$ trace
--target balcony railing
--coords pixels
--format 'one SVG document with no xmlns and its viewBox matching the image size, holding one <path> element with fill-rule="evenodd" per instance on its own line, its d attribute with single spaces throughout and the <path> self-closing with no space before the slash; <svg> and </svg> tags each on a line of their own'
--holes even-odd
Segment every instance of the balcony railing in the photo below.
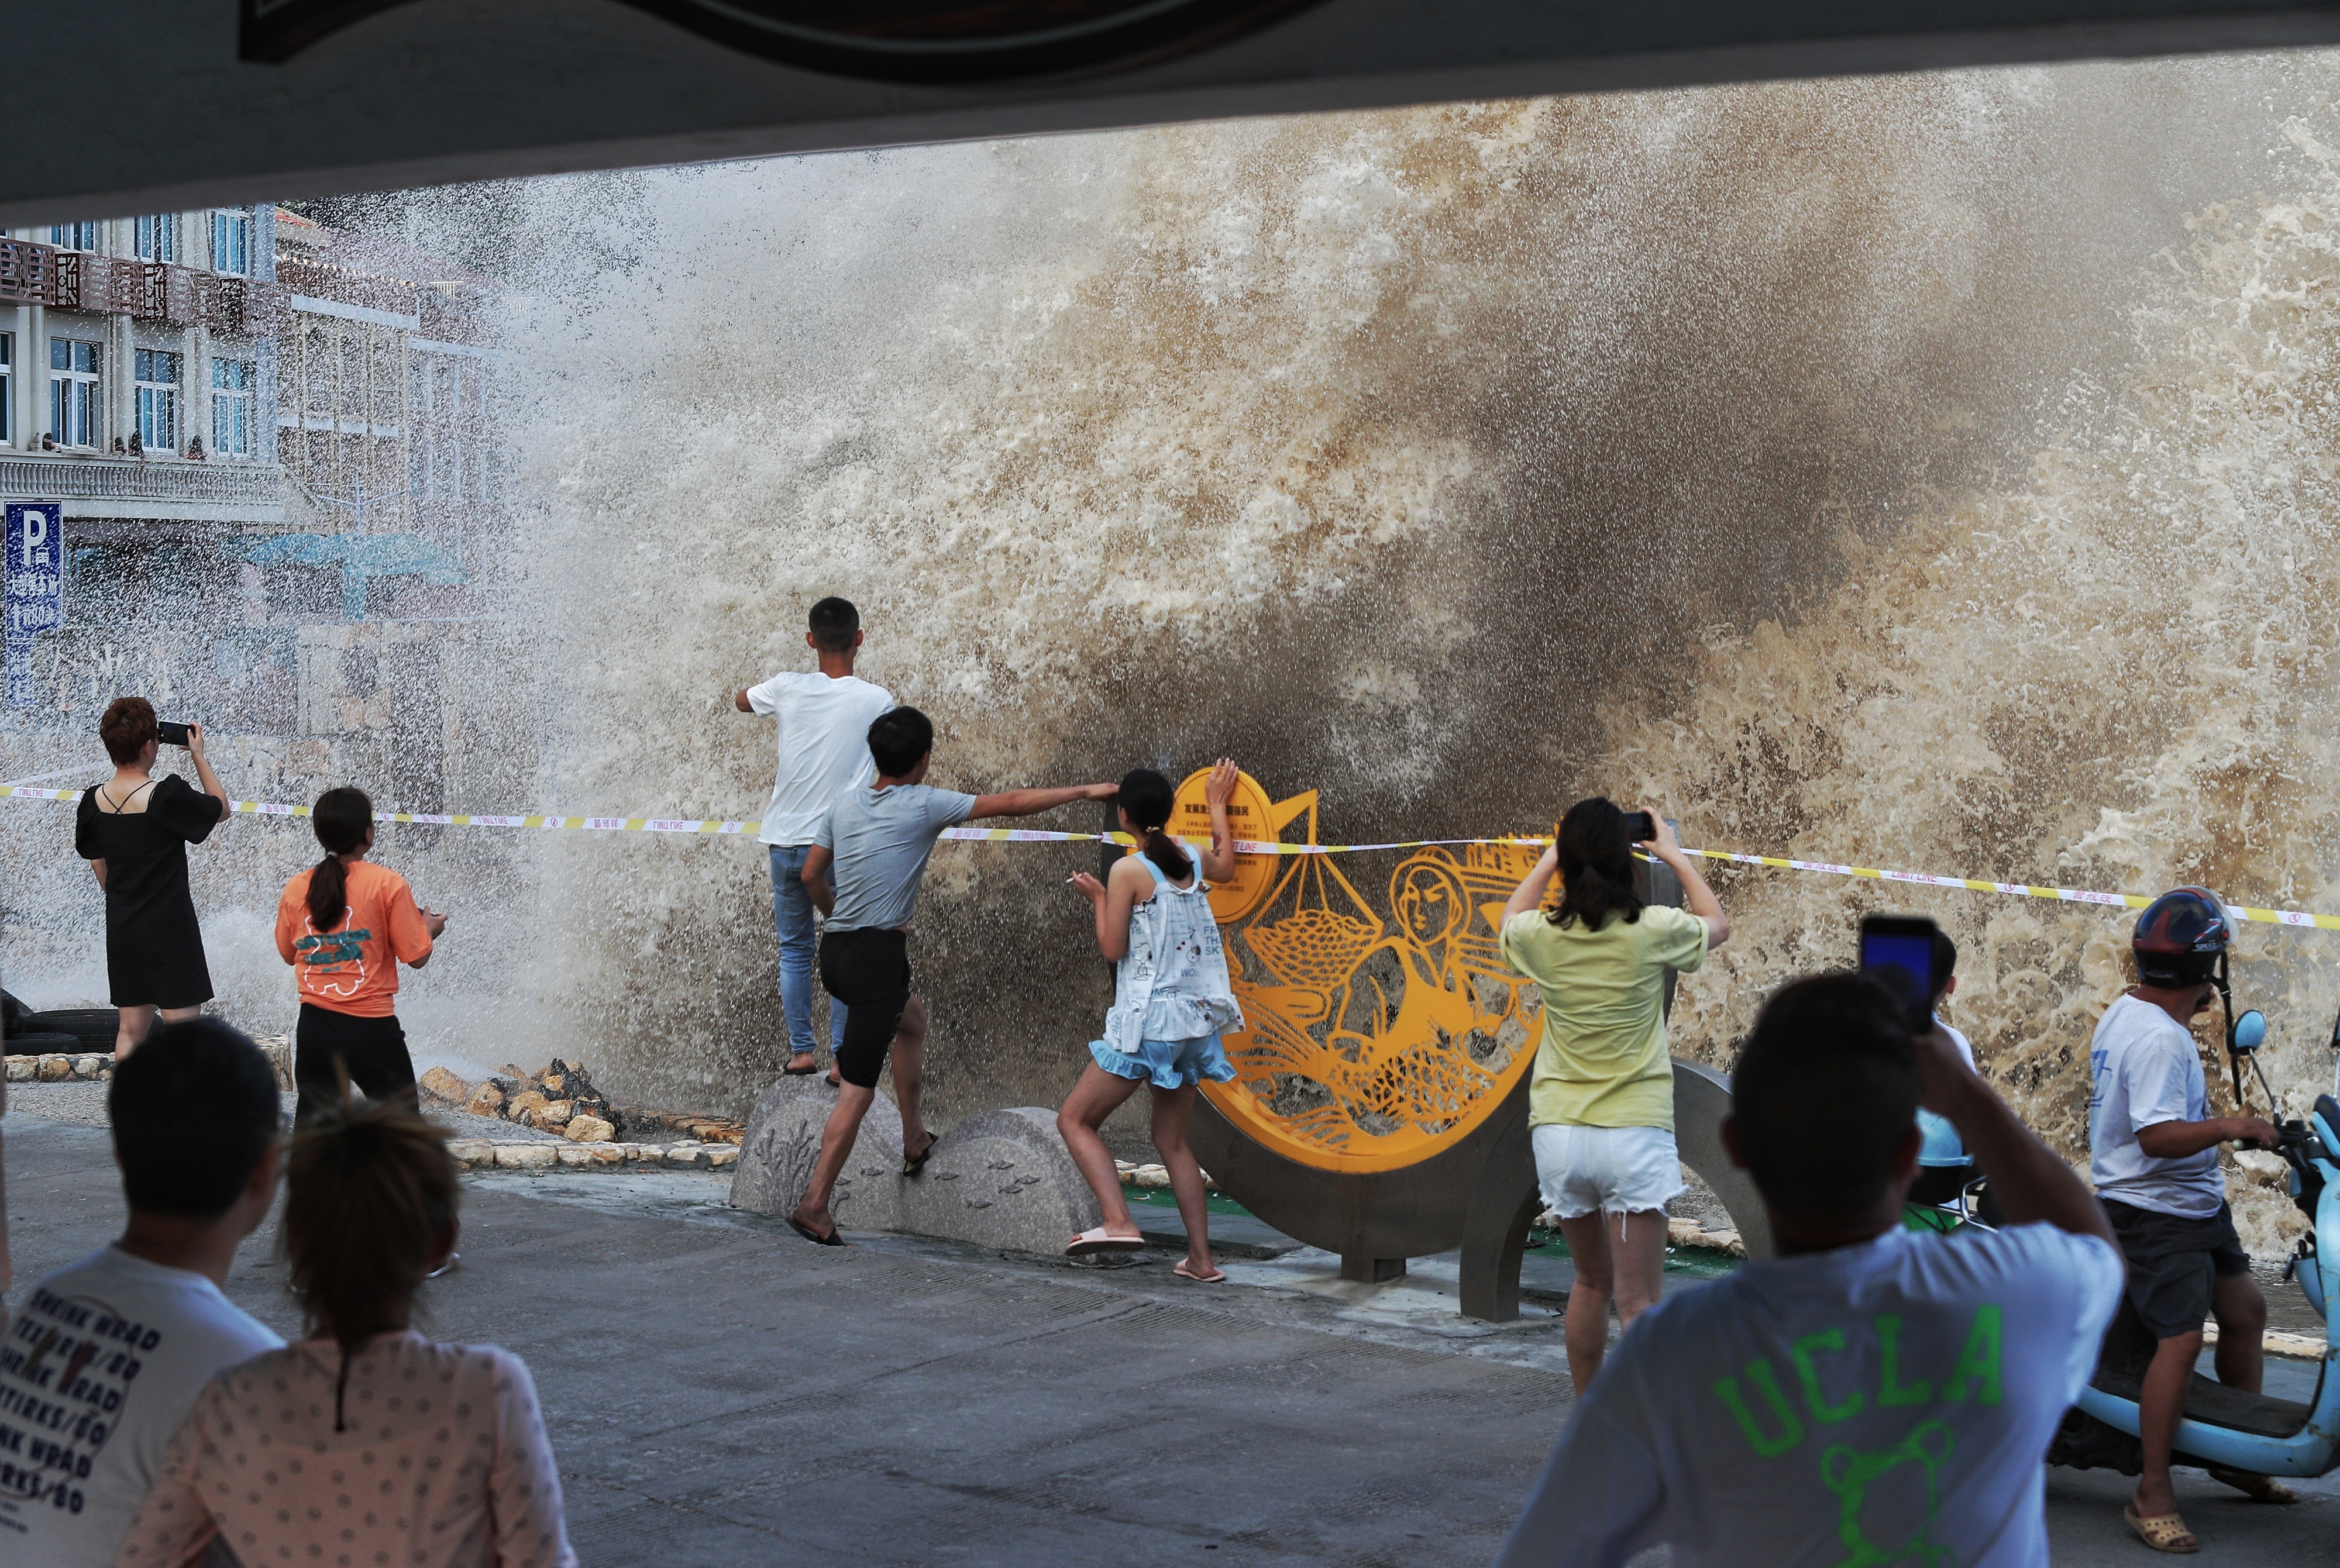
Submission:
<svg viewBox="0 0 2340 1568">
<path fill-rule="evenodd" d="M 37 242 L 0 238 L 0 304 L 20 303 L 127 314 L 183 326 L 200 322 L 218 330 L 273 332 L 283 304 L 283 290 L 277 284 L 180 266 L 62 251 Z"/>
<path fill-rule="evenodd" d="M 111 500 L 280 508 L 284 498 L 282 470 L 274 465 L 209 464 L 67 458 L 57 459 L 0 459 L 0 495 L 23 498 Z"/>
</svg>

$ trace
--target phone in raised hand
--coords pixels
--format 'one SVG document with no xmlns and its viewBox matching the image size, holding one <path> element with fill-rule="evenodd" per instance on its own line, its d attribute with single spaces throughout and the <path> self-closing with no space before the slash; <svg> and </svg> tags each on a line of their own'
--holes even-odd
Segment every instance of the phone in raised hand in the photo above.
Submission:
<svg viewBox="0 0 2340 1568">
<path fill-rule="evenodd" d="M 1933 970 L 1936 922 L 1927 916 L 1874 914 L 1863 917 L 1859 931 L 1859 969 L 1880 978 L 1900 996 L 1911 1033 L 1922 1033 L 1932 1027 L 1931 1002 L 1938 988 Z"/>
</svg>

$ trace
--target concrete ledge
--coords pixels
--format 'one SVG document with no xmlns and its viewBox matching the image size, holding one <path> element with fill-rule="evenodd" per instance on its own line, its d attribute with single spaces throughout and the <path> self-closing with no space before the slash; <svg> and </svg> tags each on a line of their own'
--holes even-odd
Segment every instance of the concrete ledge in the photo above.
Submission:
<svg viewBox="0 0 2340 1568">
<path fill-rule="evenodd" d="M 461 1169 L 467 1170 L 501 1169 L 536 1171 L 563 1170 L 688 1169 L 716 1170 L 730 1168 L 739 1159 L 739 1149 L 727 1144 L 683 1143 L 666 1145 L 603 1142 L 575 1143 L 544 1140 L 513 1143 L 465 1139 L 451 1142 L 450 1150 Z"/>
<path fill-rule="evenodd" d="M 901 1129 L 898 1112 L 882 1095 L 873 1104 L 832 1206 L 840 1228 L 897 1231 L 1036 1253 L 1056 1253 L 1070 1236 L 1099 1225 L 1102 1212 L 1055 1129 L 1055 1111 L 1034 1107 L 987 1111 L 969 1117 L 941 1135 L 928 1161 L 917 1177 L 902 1177 Z M 751 1118 L 733 1182 L 731 1200 L 736 1207 L 769 1214 L 787 1214 L 801 1198 L 809 1178 L 835 1094 L 811 1079 L 783 1079 L 761 1097 Z"/>
</svg>

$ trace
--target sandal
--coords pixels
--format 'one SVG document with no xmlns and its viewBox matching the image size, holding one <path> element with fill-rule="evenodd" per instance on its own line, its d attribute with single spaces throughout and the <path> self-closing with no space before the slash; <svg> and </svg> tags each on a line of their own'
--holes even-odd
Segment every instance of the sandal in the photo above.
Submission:
<svg viewBox="0 0 2340 1568">
<path fill-rule="evenodd" d="M 783 1067 L 784 1074 L 788 1076 L 809 1076 L 820 1070 L 817 1062 L 801 1068 L 792 1067 Z"/>
<path fill-rule="evenodd" d="M 2197 1552 L 2200 1544 L 2176 1513 L 2152 1516 L 2139 1515 L 2132 1504 L 2124 1507 L 2124 1519 L 2147 1546 L 2158 1552 L 2181 1554 Z"/>
<path fill-rule="evenodd" d="M 1145 1243 L 1140 1236 L 1115 1236 L 1100 1227 L 1084 1232 L 1073 1238 L 1065 1247 L 1063 1255 L 1066 1257 L 1083 1257 L 1109 1252 L 1130 1252 L 1142 1249 Z"/>
<path fill-rule="evenodd" d="M 2206 1467 L 2209 1477 L 2246 1494 L 2259 1503 L 2274 1504 L 2293 1504 L 2298 1502 L 2298 1494 L 2270 1475 L 2216 1465 Z"/>
<path fill-rule="evenodd" d="M 929 1132 L 927 1144 L 916 1158 L 906 1155 L 902 1164 L 902 1176 L 914 1177 L 918 1174 L 931 1157 L 938 1141 L 938 1136 Z"/>
<path fill-rule="evenodd" d="M 1225 1283 L 1228 1277 L 1223 1271 L 1215 1267 L 1207 1274 L 1197 1274 L 1189 1269 L 1186 1259 L 1182 1259 L 1174 1266 L 1174 1274 L 1196 1283 L 1212 1284 Z"/>
<path fill-rule="evenodd" d="M 842 1247 L 846 1245 L 834 1228 L 825 1236 L 799 1219 L 793 1213 L 785 1217 L 787 1224 L 801 1237 L 817 1245 L 827 1247 Z"/>
</svg>

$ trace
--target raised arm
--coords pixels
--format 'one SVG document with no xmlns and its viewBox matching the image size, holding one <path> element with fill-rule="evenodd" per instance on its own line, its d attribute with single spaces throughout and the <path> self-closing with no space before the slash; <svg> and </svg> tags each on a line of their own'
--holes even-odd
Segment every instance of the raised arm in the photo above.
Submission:
<svg viewBox="0 0 2340 1568">
<path fill-rule="evenodd" d="M 1938 1025 L 1914 1041 L 1921 1077 L 1921 1104 L 1949 1120 L 1986 1175 L 2010 1224 L 2043 1221 L 2073 1235 L 2093 1235 L 2117 1246 L 2103 1210 L 2086 1183 L 2029 1129 L 1965 1062 L 1947 1032 Z"/>
<path fill-rule="evenodd" d="M 1557 870 L 1557 844 L 1546 850 L 1527 876 L 1517 887 L 1507 902 L 1502 917 L 1505 922 L 1521 913 L 1541 907 L 1545 898 L 1549 885 Z"/>
<path fill-rule="evenodd" d="M 1640 846 L 1674 871 L 1683 886 L 1687 911 L 1703 920 L 1708 929 L 1707 947 L 1710 952 L 1726 943 L 1731 932 L 1731 922 L 1692 861 L 1682 851 L 1671 823 L 1652 806 L 1648 811 L 1656 829 L 1656 837 Z"/>
<path fill-rule="evenodd" d="M 1112 799 L 1117 792 L 1117 785 L 1107 782 L 1074 786 L 1022 789 L 977 796 L 967 820 L 997 817 L 1019 817 L 1036 814 L 1082 800 L 1100 801 Z M 810 861 L 808 857 L 807 871 L 810 872 Z"/>
<path fill-rule="evenodd" d="M 735 691 L 734 705 L 739 712 L 753 714 L 754 710 L 747 691 L 742 689 Z"/>
<path fill-rule="evenodd" d="M 1207 782 L 1205 794 L 1212 833 L 1211 846 L 1198 854 L 1203 879 L 1213 883 L 1225 883 L 1234 876 L 1236 853 L 1227 810 L 1228 803 L 1239 781 L 1239 770 L 1232 759 L 1222 757 L 1217 761 Z"/>
<path fill-rule="evenodd" d="M 204 793 L 217 801 L 221 820 L 224 820 L 231 813 L 231 804 L 226 791 L 208 763 L 203 725 L 197 724 L 189 724 L 188 748 Z"/>
</svg>

